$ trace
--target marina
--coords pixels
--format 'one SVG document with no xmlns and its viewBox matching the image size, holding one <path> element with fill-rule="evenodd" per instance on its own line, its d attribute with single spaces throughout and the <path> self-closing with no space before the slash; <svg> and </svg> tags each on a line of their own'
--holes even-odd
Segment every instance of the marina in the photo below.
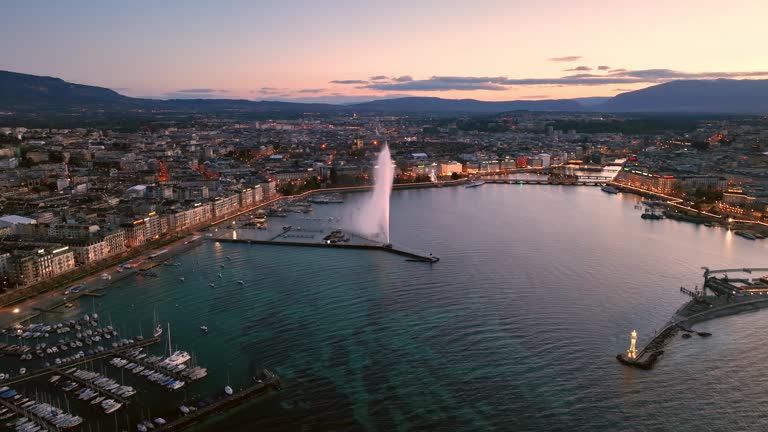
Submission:
<svg viewBox="0 0 768 432">
<path fill-rule="evenodd" d="M 208 375 L 206 368 L 192 364 L 192 355 L 184 351 L 153 354 L 150 348 L 167 338 L 167 349 L 171 347 L 170 324 L 164 336 L 159 324 L 152 338 L 112 339 L 118 333 L 109 325 L 104 327 L 96 312 L 76 319 L 50 324 L 41 323 L 19 324 L 1 332 L 8 338 L 17 338 L 22 344 L 5 343 L 1 349 L 10 357 L 0 358 L 0 364 L 4 367 L 27 360 L 27 366 L 20 369 L 18 374 L 1 374 L 0 379 L 0 416 L 17 430 L 32 431 L 42 430 L 57 431 L 83 426 L 92 427 L 101 423 L 91 414 L 95 410 L 105 415 L 121 412 L 131 430 L 178 430 L 186 425 L 201 421 L 227 407 L 247 401 L 249 397 L 271 388 L 279 389 L 279 378 L 269 371 L 261 372 L 253 383 L 237 393 L 203 398 L 195 410 L 167 412 L 152 425 L 142 418 L 131 418 L 137 412 L 130 407 L 137 405 L 139 417 L 143 411 L 158 410 L 160 405 L 143 403 L 156 399 L 150 393 L 179 391 Z M 51 357 L 62 354 L 50 350 L 80 349 L 76 341 L 82 346 L 82 350 L 66 357 Z M 185 391 L 179 395 L 170 397 L 181 403 L 191 395 Z M 53 340 L 67 333 L 75 338 Z M 37 400 L 25 396 L 33 391 Z M 34 341 L 36 347 L 28 346 L 26 341 Z"/>
</svg>

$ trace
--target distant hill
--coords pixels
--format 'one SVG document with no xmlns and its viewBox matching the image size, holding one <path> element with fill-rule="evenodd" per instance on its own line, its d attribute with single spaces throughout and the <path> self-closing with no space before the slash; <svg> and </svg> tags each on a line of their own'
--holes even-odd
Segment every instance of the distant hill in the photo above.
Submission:
<svg viewBox="0 0 768 432">
<path fill-rule="evenodd" d="M 600 110 L 616 112 L 680 112 L 703 113 L 768 113 L 768 80 L 737 80 L 719 79 L 717 80 L 688 80 L 674 81 L 635 91 L 620 94 L 615 96 L 604 103 L 593 107 L 594 110 Z"/>
<path fill-rule="evenodd" d="M 347 105 L 269 101 L 252 101 L 240 99 L 181 99 L 163 100 L 131 98 L 106 88 L 70 83 L 57 78 L 0 71 L 0 111 L 10 111 L 43 121 L 51 116 L 41 117 L 44 112 L 61 116 L 94 112 L 118 115 L 128 112 L 139 112 L 149 116 L 156 110 L 182 113 L 231 112 L 268 116 L 283 114 L 296 115 L 309 112 L 322 114 L 335 113 L 368 112 L 446 114 L 490 114 L 522 110 L 539 111 L 675 112 L 712 113 L 768 113 L 768 80 L 709 80 L 675 81 L 607 98 L 598 97 L 556 100 L 481 101 L 472 99 L 446 99 L 434 97 L 409 97 L 386 99 Z"/>
<path fill-rule="evenodd" d="M 185 112 L 208 112 L 231 111 L 304 113 L 305 112 L 329 112 L 344 109 L 341 107 L 328 104 L 307 104 L 273 101 L 253 101 L 238 99 L 179 99 L 163 100 L 132 98 L 106 88 L 70 83 L 58 78 L 38 76 L 5 71 L 0 71 L 0 110 L 23 112 L 42 112 L 62 110 L 82 110 L 116 112 L 124 112 L 130 110 L 163 110 Z"/>
<path fill-rule="evenodd" d="M 406 112 L 427 112 L 440 113 L 449 112 L 472 113 L 495 113 L 520 110 L 541 111 L 579 111 L 583 109 L 582 105 L 573 100 L 549 100 L 527 101 L 502 101 L 498 102 L 480 101 L 472 99 L 445 99 L 434 97 L 406 97 L 394 99 L 378 100 L 349 106 L 361 111 Z"/>
<path fill-rule="evenodd" d="M 30 75 L 12 72 L 0 71 L 0 108 L 16 110 L 39 110 L 56 109 L 64 107 L 80 106 L 101 107 L 118 105 L 122 107 L 131 105 L 132 99 L 107 88 L 75 84 L 67 82 L 58 78 Z"/>
</svg>

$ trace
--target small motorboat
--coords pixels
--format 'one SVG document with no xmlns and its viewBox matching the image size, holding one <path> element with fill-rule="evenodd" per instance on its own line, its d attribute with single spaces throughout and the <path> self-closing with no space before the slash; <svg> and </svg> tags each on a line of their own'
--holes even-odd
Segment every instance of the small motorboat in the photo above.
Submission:
<svg viewBox="0 0 768 432">
<path fill-rule="evenodd" d="M 207 333 L 208 331 L 208 327 L 204 325 L 202 326 L 200 326 L 200 330 L 204 333 Z"/>
<path fill-rule="evenodd" d="M 244 285 L 245 283 L 246 282 L 242 280 L 238 280 L 237 283 L 241 285 Z"/>
</svg>

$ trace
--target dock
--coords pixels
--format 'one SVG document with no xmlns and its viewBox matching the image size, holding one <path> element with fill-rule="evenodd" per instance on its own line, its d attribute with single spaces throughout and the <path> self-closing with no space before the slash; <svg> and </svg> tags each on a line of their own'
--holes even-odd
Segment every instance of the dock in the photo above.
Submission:
<svg viewBox="0 0 768 432">
<path fill-rule="evenodd" d="M 20 356 L 29 352 L 31 348 L 27 346 L 22 346 L 14 344 L 10 344 L 0 343 L 0 355 L 16 356 Z"/>
<path fill-rule="evenodd" d="M 439 258 L 431 255 L 427 255 L 406 250 L 402 248 L 389 245 L 344 244 L 340 243 L 331 244 L 316 242 L 292 241 L 266 240 L 242 239 L 220 238 L 216 238 L 212 241 L 221 242 L 240 243 L 270 245 L 283 246 L 309 247 L 326 248 L 369 250 L 375 250 L 382 251 L 402 256 L 411 261 L 434 263 L 438 262 Z"/>
<path fill-rule="evenodd" d="M 160 337 L 154 337 L 135 342 L 131 344 L 115 348 L 105 350 L 105 351 L 81 358 L 68 363 L 35 370 L 23 375 L 19 375 L 12 378 L 0 381 L 0 385 L 9 385 L 46 375 L 54 372 L 63 367 L 70 367 L 74 366 L 120 353 L 120 352 L 129 350 L 154 344 L 160 341 Z"/>
<path fill-rule="evenodd" d="M 48 431 L 59 431 L 60 429 L 56 426 L 50 423 L 46 420 L 32 412 L 14 404 L 5 399 L 0 399 L 0 405 L 5 407 L 13 411 L 19 415 L 26 417 L 39 426 Z"/>
<path fill-rule="evenodd" d="M 128 400 L 116 394 L 111 391 L 106 390 L 96 386 L 90 382 L 82 379 L 61 369 L 53 368 L 51 372 L 60 375 L 92 390 L 96 391 L 100 394 L 107 397 L 107 398 L 115 400 L 125 405 L 131 404 Z"/>
<path fill-rule="evenodd" d="M 183 430 L 219 412 L 245 402 L 252 397 L 270 389 L 281 390 L 281 384 L 279 378 L 269 371 L 265 369 L 260 374 L 262 377 L 259 383 L 254 377 L 255 384 L 238 391 L 229 396 L 225 396 L 217 401 L 168 423 L 162 427 L 157 429 L 159 431 L 174 431 Z"/>
<path fill-rule="evenodd" d="M 145 361 L 141 359 L 136 358 L 136 356 L 130 355 L 125 352 L 117 353 L 116 352 L 116 356 L 120 357 L 149 369 L 159 372 L 169 376 L 178 381 L 182 381 L 188 384 L 191 380 L 183 375 L 179 372 L 172 371 L 163 366 L 158 363 L 153 363 Z"/>
</svg>

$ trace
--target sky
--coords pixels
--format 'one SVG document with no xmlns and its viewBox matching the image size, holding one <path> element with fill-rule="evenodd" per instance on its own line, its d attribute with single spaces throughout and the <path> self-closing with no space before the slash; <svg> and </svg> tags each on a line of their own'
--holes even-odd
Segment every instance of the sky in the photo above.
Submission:
<svg viewBox="0 0 768 432">
<path fill-rule="evenodd" d="M 341 103 L 402 96 L 430 96 L 487 100 L 550 99 L 613 95 L 677 79 L 768 79 L 768 25 L 768 0 L 526 0 L 389 0 L 380 2 L 339 0 L 221 1 L 4 0 L 0 22 L 0 70 L 58 77 L 71 82 L 107 87 L 129 96 L 160 98 L 214 97 L 259 100 L 290 100 Z"/>
</svg>

